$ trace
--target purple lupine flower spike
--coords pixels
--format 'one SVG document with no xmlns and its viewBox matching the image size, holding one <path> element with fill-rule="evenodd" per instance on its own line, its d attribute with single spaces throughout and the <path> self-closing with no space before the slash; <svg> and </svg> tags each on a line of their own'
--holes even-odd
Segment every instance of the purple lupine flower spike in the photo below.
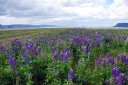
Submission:
<svg viewBox="0 0 128 85">
<path fill-rule="evenodd" d="M 9 64 L 12 70 L 14 71 L 15 69 L 16 59 L 15 58 L 10 56 L 9 60 Z"/>
<path fill-rule="evenodd" d="M 54 52 L 53 56 L 53 60 L 56 61 L 57 59 L 57 52 Z"/>
<path fill-rule="evenodd" d="M 63 61 L 67 61 L 67 56 L 65 52 L 63 55 Z"/>
<path fill-rule="evenodd" d="M 106 66 L 107 63 L 105 58 L 103 61 L 103 67 L 105 70 Z"/>
<path fill-rule="evenodd" d="M 3 48 L 0 44 L 0 52 L 1 52 Z"/>
<path fill-rule="evenodd" d="M 83 57 L 82 60 L 83 64 L 85 60 L 84 59 Z"/>
<path fill-rule="evenodd" d="M 79 83 L 81 81 L 81 77 L 79 75 L 78 80 Z"/>
<path fill-rule="evenodd" d="M 114 58 L 110 58 L 109 61 L 110 64 L 112 68 L 113 68 L 115 61 L 114 63 Z"/>
<path fill-rule="evenodd" d="M 124 53 L 121 57 L 121 61 L 124 62 L 125 62 L 126 56 Z"/>
<path fill-rule="evenodd" d="M 120 73 L 120 68 L 116 67 L 117 68 L 113 68 L 112 71 L 112 77 L 117 77 Z"/>
<path fill-rule="evenodd" d="M 128 77 L 126 80 L 126 83 L 128 83 Z"/>
<path fill-rule="evenodd" d="M 25 64 L 28 64 L 29 62 L 29 58 L 27 54 L 25 52 L 23 48 L 22 50 L 22 56 L 23 54 Z"/>
<path fill-rule="evenodd" d="M 55 49 L 53 47 L 52 49 L 52 54 L 56 53 L 55 52 Z"/>
<path fill-rule="evenodd" d="M 10 56 L 10 52 L 8 48 L 6 48 L 5 51 L 7 56 L 9 57 Z"/>
<path fill-rule="evenodd" d="M 106 85 L 110 85 L 110 81 L 106 80 L 105 83 Z"/>
<path fill-rule="evenodd" d="M 88 52 L 88 59 L 90 59 L 90 52 Z"/>
<path fill-rule="evenodd" d="M 41 56 L 41 48 L 38 46 L 37 50 L 38 56 Z"/>
<path fill-rule="evenodd" d="M 67 47 L 64 47 L 63 52 L 64 53 L 66 53 L 67 49 Z"/>
<path fill-rule="evenodd" d="M 68 81 L 73 81 L 74 73 L 73 69 L 70 69 L 70 72 L 68 76 Z"/>
<path fill-rule="evenodd" d="M 65 55 L 61 52 L 59 56 L 60 60 L 63 61 L 63 56 Z"/>
<path fill-rule="evenodd" d="M 107 62 L 109 62 L 110 56 L 110 54 L 108 52 L 106 55 Z"/>
<path fill-rule="evenodd" d="M 119 61 L 121 57 L 120 56 L 118 53 L 117 58 L 118 62 Z"/>
<path fill-rule="evenodd" d="M 122 73 L 120 73 L 118 77 L 116 79 L 116 85 L 123 85 L 124 74 Z"/>
<path fill-rule="evenodd" d="M 86 46 L 84 46 L 83 49 L 83 50 L 84 55 L 87 51 Z"/>
</svg>

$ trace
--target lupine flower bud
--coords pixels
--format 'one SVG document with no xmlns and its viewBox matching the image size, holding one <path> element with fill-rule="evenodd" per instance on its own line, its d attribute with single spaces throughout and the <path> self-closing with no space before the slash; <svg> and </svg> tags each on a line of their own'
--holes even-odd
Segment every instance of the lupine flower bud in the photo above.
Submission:
<svg viewBox="0 0 128 85">
<path fill-rule="evenodd" d="M 81 77 L 79 75 L 78 80 L 79 83 L 81 81 Z"/>
</svg>

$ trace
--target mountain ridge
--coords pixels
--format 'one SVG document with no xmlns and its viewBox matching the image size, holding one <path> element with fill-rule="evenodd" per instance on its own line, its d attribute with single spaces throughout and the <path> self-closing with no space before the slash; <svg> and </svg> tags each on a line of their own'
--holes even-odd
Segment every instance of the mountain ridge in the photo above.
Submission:
<svg viewBox="0 0 128 85">
<path fill-rule="evenodd" d="M 128 23 L 118 23 L 114 26 L 112 27 L 128 27 Z"/>
<path fill-rule="evenodd" d="M 40 25 L 36 25 L 24 24 L 16 24 L 8 25 L 4 25 L 0 24 L 0 28 L 35 28 L 48 27 L 58 27 L 55 25 L 46 25 L 44 24 Z"/>
</svg>

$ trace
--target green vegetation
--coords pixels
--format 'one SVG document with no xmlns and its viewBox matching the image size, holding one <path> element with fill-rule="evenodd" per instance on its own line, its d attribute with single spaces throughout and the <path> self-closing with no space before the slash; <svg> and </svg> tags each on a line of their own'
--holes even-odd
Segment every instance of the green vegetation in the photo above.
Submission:
<svg viewBox="0 0 128 85">
<path fill-rule="evenodd" d="M 128 36 L 127 34 L 128 30 L 106 29 L 35 29 L 31 30 L 0 31 L 2 33 L 3 33 L 1 36 L 5 35 L 4 41 L 2 42 L 6 41 L 11 38 L 13 40 L 4 43 L 9 43 L 4 46 L 0 45 L 0 85 L 56 85 L 127 85 L 128 83 L 128 44 L 126 40 Z M 4 37 L 0 37 L 1 39 Z"/>
<path fill-rule="evenodd" d="M 46 28 L 48 29 L 44 28 L 42 29 L 30 29 L 16 30 L 0 30 L 0 43 L 4 44 L 9 41 L 15 39 L 27 39 L 27 38 L 32 36 L 36 36 L 42 33 L 50 33 L 54 34 L 62 31 L 66 29 L 67 28 L 56 28 L 52 29 L 54 28 L 50 29 L 52 28 Z"/>
<path fill-rule="evenodd" d="M 113 34 L 117 35 L 128 36 L 128 29 L 89 29 L 91 30 L 104 33 Z"/>
</svg>

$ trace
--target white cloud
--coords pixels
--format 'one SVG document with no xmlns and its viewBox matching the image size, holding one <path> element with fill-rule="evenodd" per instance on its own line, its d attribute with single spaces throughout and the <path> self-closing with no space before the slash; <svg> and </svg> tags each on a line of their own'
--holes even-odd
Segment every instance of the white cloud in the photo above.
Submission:
<svg viewBox="0 0 128 85">
<path fill-rule="evenodd" d="M 110 5 L 106 6 L 105 7 L 105 2 L 108 0 L 0 0 L 0 8 L 0 23 L 5 24 L 16 24 L 20 23 L 23 24 L 27 23 L 30 24 L 37 24 L 50 23 L 66 21 L 74 22 L 74 20 L 79 20 L 77 21 L 84 20 L 93 20 L 112 19 L 128 19 L 128 8 L 127 10 L 128 5 L 128 1 L 126 0 L 114 0 L 114 3 Z"/>
<path fill-rule="evenodd" d="M 128 6 L 128 0 L 114 0 L 114 5 L 119 6 L 120 5 L 124 5 Z"/>
</svg>

